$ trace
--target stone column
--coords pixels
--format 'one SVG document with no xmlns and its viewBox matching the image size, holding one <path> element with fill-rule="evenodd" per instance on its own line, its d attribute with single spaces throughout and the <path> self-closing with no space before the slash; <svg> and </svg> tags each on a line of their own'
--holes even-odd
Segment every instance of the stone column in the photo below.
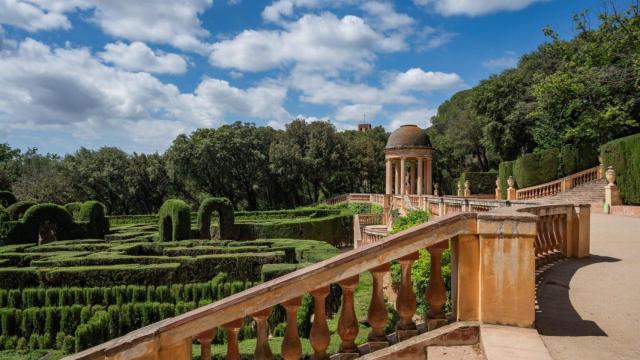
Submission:
<svg viewBox="0 0 640 360">
<path fill-rule="evenodd" d="M 406 192 L 406 158 L 402 157 L 400 161 L 400 195 L 404 196 Z"/>
<path fill-rule="evenodd" d="M 399 195 L 400 193 L 400 162 L 397 158 L 395 161 L 395 169 L 394 188 L 394 193 L 395 195 Z"/>
<path fill-rule="evenodd" d="M 426 184 L 426 194 L 431 195 L 433 194 L 432 183 L 432 158 L 427 158 L 426 161 L 426 167 L 425 172 L 426 172 L 425 176 Z"/>
<path fill-rule="evenodd" d="M 416 186 L 416 165 L 414 161 L 410 159 L 409 163 L 410 169 L 410 185 L 409 194 L 413 195 L 413 194 L 417 193 L 415 192 Z"/>
<path fill-rule="evenodd" d="M 385 179 L 385 194 L 391 194 L 392 192 L 392 184 L 393 178 L 392 173 L 393 169 L 392 168 L 392 164 L 390 159 L 386 159 L 385 161 L 386 165 Z"/>
<path fill-rule="evenodd" d="M 424 158 L 418 158 L 417 160 L 418 164 L 417 169 L 417 193 L 420 197 L 423 193 L 424 177 L 424 169 L 423 165 L 424 161 Z"/>
</svg>

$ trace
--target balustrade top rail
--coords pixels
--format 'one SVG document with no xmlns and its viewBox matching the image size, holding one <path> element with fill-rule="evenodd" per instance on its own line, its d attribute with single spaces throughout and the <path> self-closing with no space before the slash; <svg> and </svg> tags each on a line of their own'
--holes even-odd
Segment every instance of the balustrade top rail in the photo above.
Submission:
<svg viewBox="0 0 640 360">
<path fill-rule="evenodd" d="M 545 183 L 530 187 L 519 189 L 516 192 L 517 199 L 521 200 L 534 199 L 554 195 L 558 193 L 567 191 L 572 188 L 591 181 L 597 180 L 602 178 L 602 170 L 601 166 L 597 166 L 579 172 L 560 179 Z"/>
</svg>

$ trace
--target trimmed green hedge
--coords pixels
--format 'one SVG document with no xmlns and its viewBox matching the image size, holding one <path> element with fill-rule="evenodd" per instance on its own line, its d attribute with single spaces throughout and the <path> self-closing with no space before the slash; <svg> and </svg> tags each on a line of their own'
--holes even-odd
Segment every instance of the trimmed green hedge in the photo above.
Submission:
<svg viewBox="0 0 640 360">
<path fill-rule="evenodd" d="M 6 208 L 13 204 L 17 202 L 17 199 L 14 194 L 8 191 L 0 191 L 0 205 L 1 205 Z"/>
<path fill-rule="evenodd" d="M 4 206 L 0 205 L 0 224 L 1 224 L 9 220 L 10 220 L 10 218 L 9 214 L 5 208 Z"/>
<path fill-rule="evenodd" d="M 213 211 L 217 211 L 218 213 L 219 222 L 218 227 L 221 239 L 231 239 L 233 235 L 234 215 L 234 211 L 233 206 L 228 198 L 207 198 L 200 205 L 197 215 L 197 226 L 199 230 L 200 238 L 207 239 L 211 239 L 211 215 Z"/>
<path fill-rule="evenodd" d="M 36 204 L 35 202 L 27 201 L 18 201 L 7 208 L 7 212 L 9 216 L 10 220 L 16 221 L 20 220 L 23 215 L 25 214 L 28 209 Z"/>
<path fill-rule="evenodd" d="M 567 176 L 593 167 L 599 164 L 598 157 L 598 148 L 586 145 L 578 147 L 569 146 L 565 146 L 560 149 L 559 158 L 559 171 L 558 178 Z"/>
<path fill-rule="evenodd" d="M 56 223 L 56 236 L 58 240 L 73 239 L 79 238 L 84 236 L 86 231 L 86 224 L 75 223 L 69 213 L 65 208 L 58 205 L 45 203 L 32 206 L 27 210 L 20 221 L 7 221 L 0 223 L 0 244 L 4 243 L 9 244 L 19 244 L 38 243 L 39 233 L 40 226 L 46 222 Z"/>
<path fill-rule="evenodd" d="M 461 175 L 459 180 L 462 188 L 464 191 L 464 183 L 467 179 L 470 183 L 471 191 L 472 194 L 495 194 L 495 185 L 496 179 L 499 174 L 494 171 L 490 172 L 463 172 Z"/>
<path fill-rule="evenodd" d="M 541 184 L 558 179 L 559 161 L 559 151 L 556 149 L 549 149 L 538 153 L 524 154 L 515 161 L 514 168 L 514 177 L 518 188 L 524 188 Z"/>
<path fill-rule="evenodd" d="M 499 163 L 499 167 L 498 175 L 500 179 L 501 198 L 506 200 L 508 195 L 507 196 L 508 186 L 508 178 L 514 174 L 513 170 L 515 161 L 507 161 Z"/>
<path fill-rule="evenodd" d="M 175 241 L 189 238 L 191 229 L 190 220 L 190 208 L 184 201 L 177 199 L 168 199 L 161 207 L 159 211 L 159 241 Z"/>
<path fill-rule="evenodd" d="M 76 220 L 82 222 L 87 222 L 86 233 L 86 237 L 100 238 L 104 238 L 105 234 L 107 234 L 109 230 L 109 223 L 106 217 L 107 210 L 105 205 L 97 201 L 87 201 L 82 203 L 77 214 Z"/>
<path fill-rule="evenodd" d="M 73 218 L 77 220 L 81 207 L 83 203 L 81 202 L 74 202 L 63 205 L 65 206 L 63 207 L 71 214 Z"/>
<path fill-rule="evenodd" d="M 614 140 L 601 146 L 601 152 L 603 163 L 606 169 L 611 165 L 616 172 L 617 177 L 616 182 L 618 186 L 623 203 L 630 205 L 640 205 L 640 134 L 637 134 Z"/>
</svg>

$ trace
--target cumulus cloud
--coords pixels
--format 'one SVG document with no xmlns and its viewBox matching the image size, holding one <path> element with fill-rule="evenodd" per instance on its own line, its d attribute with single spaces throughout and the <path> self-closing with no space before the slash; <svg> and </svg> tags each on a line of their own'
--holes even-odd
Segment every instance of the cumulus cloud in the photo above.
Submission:
<svg viewBox="0 0 640 360">
<path fill-rule="evenodd" d="M 389 90 L 401 93 L 408 91 L 423 91 L 425 92 L 437 90 L 450 89 L 462 85 L 463 82 L 459 75 L 455 73 L 445 73 L 441 72 L 425 71 L 420 68 L 411 68 L 405 72 L 397 74 L 393 80 L 389 85 Z"/>
<path fill-rule="evenodd" d="M 135 42 L 128 44 L 118 42 L 105 45 L 105 51 L 98 55 L 106 62 L 112 63 L 123 69 L 134 71 L 145 71 L 153 73 L 162 73 L 183 74 L 187 69 L 187 64 L 184 58 L 180 55 L 169 53 L 155 52 L 144 43 L 140 42 Z"/>
<path fill-rule="evenodd" d="M 342 5 L 356 2 L 358 0 L 276 0 L 264 8 L 262 15 L 263 19 L 268 22 L 278 23 L 283 22 L 294 14 L 294 8 L 308 8 L 333 7 L 341 6 Z"/>
<path fill-rule="evenodd" d="M 88 19 L 98 25 L 106 34 L 130 40 L 169 44 L 177 48 L 204 53 L 208 52 L 209 46 L 202 40 L 210 34 L 202 27 L 198 16 L 213 4 L 213 0 L 185 0 L 174 2 L 164 2 L 160 4 L 154 0 L 111 0 L 107 1 L 91 0 L 62 0 L 58 1 L 36 0 L 0 0 L 0 24 L 6 24 L 16 26 L 29 31 L 64 29 L 69 29 L 71 25 L 66 14 L 81 9 L 94 11 Z"/>
<path fill-rule="evenodd" d="M 542 2 L 548 0 L 484 0 L 480 1 L 476 0 L 413 0 L 415 4 L 429 7 L 439 14 L 447 16 L 458 15 L 477 16 L 504 10 L 511 11 L 520 10 L 536 2 Z"/>
<path fill-rule="evenodd" d="M 454 38 L 459 34 L 451 32 L 442 29 L 438 29 L 430 26 L 426 26 L 420 31 L 416 35 L 416 50 L 421 51 L 428 51 L 433 49 L 438 48 L 450 42 Z"/>
<path fill-rule="evenodd" d="M 412 124 L 421 127 L 429 127 L 431 123 L 430 120 L 436 113 L 436 110 L 427 108 L 417 108 L 401 111 L 393 115 L 390 122 L 386 127 L 388 131 L 392 131 L 398 128 L 402 125 Z"/>
<path fill-rule="evenodd" d="M 160 146 L 171 141 L 177 133 L 201 127 L 219 126 L 229 113 L 259 118 L 281 120 L 290 117 L 282 105 L 287 93 L 287 88 L 267 83 L 244 89 L 236 88 L 225 81 L 208 78 L 203 80 L 193 93 L 181 93 L 176 86 L 164 83 L 146 72 L 133 72 L 107 66 L 100 61 L 86 48 L 52 48 L 33 39 L 25 39 L 14 49 L 0 52 L 0 106 L 0 126 L 9 129 L 26 128 L 35 129 L 50 126 L 67 129 L 78 136 L 94 133 L 115 132 L 134 141 L 153 141 Z"/>
<path fill-rule="evenodd" d="M 408 15 L 396 12 L 392 4 L 388 2 L 376 1 L 367 1 L 362 5 L 362 9 L 375 20 L 376 28 L 383 30 L 400 29 L 409 27 L 415 23 L 414 19 Z"/>
<path fill-rule="evenodd" d="M 491 59 L 482 62 L 482 66 L 488 69 L 495 70 L 499 70 L 516 67 L 519 60 L 515 53 L 511 51 L 507 51 L 504 56 Z"/>
<path fill-rule="evenodd" d="M 337 112 L 335 117 L 337 121 L 360 122 L 364 119 L 362 118 L 365 117 L 365 120 L 370 121 L 375 118 L 378 113 L 382 110 L 382 105 L 376 104 L 352 104 L 340 107 Z"/>
<path fill-rule="evenodd" d="M 211 64 L 226 68 L 233 68 L 244 71 L 262 71 L 292 64 L 309 68 L 330 70 L 345 69 L 369 70 L 376 51 L 397 51 L 405 48 L 404 37 L 386 36 L 377 32 L 360 17 L 349 15 L 339 18 L 331 13 L 323 13 L 319 15 L 307 14 L 296 21 L 284 25 L 284 29 L 267 31 L 245 30 L 233 38 L 215 43 L 209 60 Z"/>
</svg>

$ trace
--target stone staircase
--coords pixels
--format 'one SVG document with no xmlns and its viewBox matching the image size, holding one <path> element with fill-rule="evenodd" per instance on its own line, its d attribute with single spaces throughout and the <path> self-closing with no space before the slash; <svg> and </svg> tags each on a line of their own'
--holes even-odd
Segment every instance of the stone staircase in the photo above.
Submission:
<svg viewBox="0 0 640 360">
<path fill-rule="evenodd" d="M 559 193 L 548 197 L 542 198 L 545 201 L 553 203 L 575 203 L 602 204 L 605 199 L 605 193 L 604 188 L 606 184 L 606 180 L 600 179 L 602 180 L 595 180 L 573 188 L 568 191 Z"/>
</svg>

